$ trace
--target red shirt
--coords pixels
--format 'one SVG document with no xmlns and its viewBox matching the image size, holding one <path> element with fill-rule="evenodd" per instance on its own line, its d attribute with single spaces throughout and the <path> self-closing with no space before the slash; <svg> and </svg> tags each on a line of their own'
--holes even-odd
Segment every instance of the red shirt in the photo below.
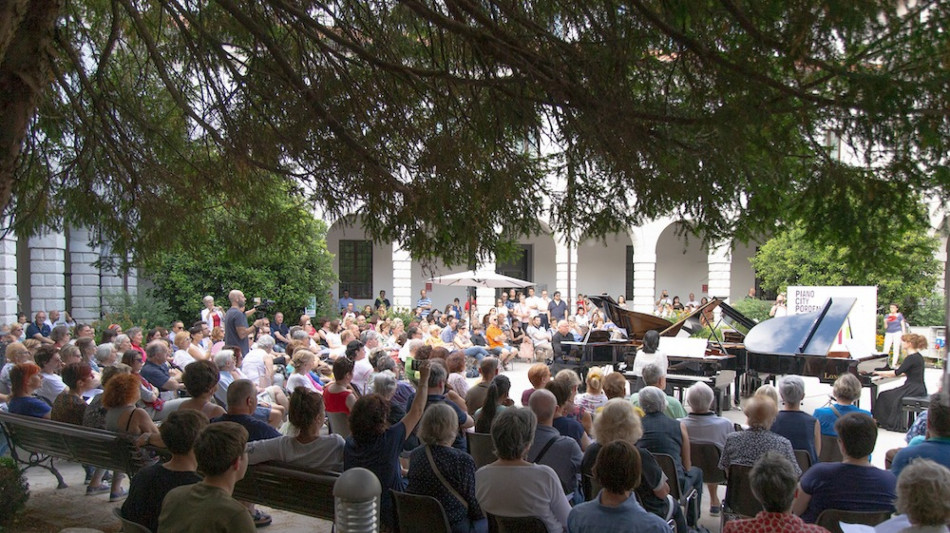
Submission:
<svg viewBox="0 0 950 533">
<path fill-rule="evenodd" d="M 349 389 L 342 392 L 334 393 L 324 388 L 323 396 L 326 412 L 331 413 L 338 412 L 342 412 L 349 415 L 350 411 L 346 403 L 347 397 L 352 393 Z"/>
<path fill-rule="evenodd" d="M 730 521 L 725 523 L 722 533 L 830 533 L 824 528 L 816 525 L 803 522 L 801 518 L 790 513 L 780 513 L 761 511 L 754 518 Z"/>
</svg>

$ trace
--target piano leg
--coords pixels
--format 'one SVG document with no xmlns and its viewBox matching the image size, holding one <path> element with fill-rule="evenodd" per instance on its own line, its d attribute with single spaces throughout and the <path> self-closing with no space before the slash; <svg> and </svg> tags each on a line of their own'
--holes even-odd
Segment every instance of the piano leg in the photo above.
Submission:
<svg viewBox="0 0 950 533">
<path fill-rule="evenodd" d="M 870 399 L 870 410 L 873 414 L 876 397 L 878 393 L 878 385 L 873 382 L 869 385 Z"/>
</svg>

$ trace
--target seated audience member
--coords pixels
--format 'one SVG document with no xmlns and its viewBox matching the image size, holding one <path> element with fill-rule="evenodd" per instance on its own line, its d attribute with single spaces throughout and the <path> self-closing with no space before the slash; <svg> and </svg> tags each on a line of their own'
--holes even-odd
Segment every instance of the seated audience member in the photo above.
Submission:
<svg viewBox="0 0 950 533">
<path fill-rule="evenodd" d="M 262 335 L 256 341 L 253 348 L 243 357 L 241 368 L 247 379 L 249 379 L 257 385 L 258 390 L 264 390 L 273 385 L 275 369 L 274 364 L 275 355 L 273 351 L 275 343 L 274 338 L 269 335 Z"/>
<path fill-rule="evenodd" d="M 355 404 L 357 400 L 357 396 L 351 387 L 350 383 L 353 377 L 353 373 L 354 365 L 353 361 L 346 357 L 340 357 L 333 361 L 333 371 L 334 381 L 325 388 L 323 394 L 327 412 L 334 413 L 343 413 L 348 415 Z"/>
<path fill-rule="evenodd" d="M 897 478 L 890 472 L 875 467 L 868 461 L 876 443 L 878 430 L 874 419 L 862 413 L 851 413 L 840 418 L 835 425 L 843 458 L 842 462 L 823 462 L 812 465 L 801 478 L 792 510 L 806 522 L 813 524 L 824 509 L 834 509 L 850 511 L 882 511 L 893 512 Z"/>
<path fill-rule="evenodd" d="M 553 422 L 553 427 L 557 429 L 562 435 L 570 437 L 576 441 L 583 451 L 590 445 L 590 439 L 582 424 L 575 419 L 565 415 L 565 411 L 571 407 L 571 398 L 572 394 L 568 383 L 564 380 L 555 379 L 549 382 L 545 386 L 545 390 L 552 392 L 558 403 L 558 405 Z"/>
<path fill-rule="evenodd" d="M 723 533 L 827 533 L 827 530 L 819 526 L 805 523 L 790 511 L 798 479 L 797 463 L 788 460 L 783 454 L 768 450 L 756 460 L 750 473 L 750 486 L 757 500 L 761 502 L 764 509 L 753 518 L 725 522 Z"/>
<path fill-rule="evenodd" d="M 598 454 L 593 469 L 593 475 L 600 485 L 602 490 L 593 500 L 579 505 L 572 510 L 568 517 L 568 533 L 630 532 L 635 533 L 670 533 L 670 528 L 664 520 L 644 509 L 637 501 L 633 491 L 640 483 L 642 468 L 640 454 L 635 446 L 622 440 L 616 440 L 603 447 Z"/>
<path fill-rule="evenodd" d="M 465 375 L 466 366 L 465 355 L 463 351 L 457 350 L 450 353 L 445 362 L 448 371 L 447 386 L 457 393 L 461 398 L 465 398 L 470 387 Z"/>
<path fill-rule="evenodd" d="M 85 412 L 88 406 L 82 395 L 93 389 L 99 383 L 87 362 L 67 364 L 62 371 L 62 378 L 68 389 L 60 394 L 53 403 L 50 418 L 56 421 L 82 426 Z M 88 478 L 87 495 L 97 494 L 109 491 L 109 486 L 101 482 L 107 470 L 84 465 Z"/>
<path fill-rule="evenodd" d="M 59 374 L 64 366 L 61 356 L 59 348 L 51 344 L 47 344 L 40 347 L 33 356 L 36 363 L 41 369 L 40 377 L 42 381 L 39 387 L 35 392 L 36 396 L 45 400 L 51 405 L 58 395 L 67 389 Z"/>
<path fill-rule="evenodd" d="M 468 413 L 473 416 L 475 411 L 484 405 L 487 394 L 488 386 L 499 372 L 499 359 L 492 357 L 485 357 L 479 363 L 479 372 L 481 376 L 481 381 L 470 388 L 465 398 Z"/>
<path fill-rule="evenodd" d="M 475 423 L 473 418 L 467 414 L 466 410 L 454 402 L 449 400 L 445 390 L 445 384 L 447 375 L 447 371 L 441 360 L 430 360 L 430 371 L 428 384 L 427 407 L 439 403 L 444 403 L 453 408 L 457 415 L 459 427 L 459 431 L 456 436 L 453 446 L 462 451 L 467 451 L 467 440 L 465 436 L 464 430 L 474 427 Z M 418 444 L 412 442 L 414 446 Z"/>
<path fill-rule="evenodd" d="M 624 375 L 619 372 L 613 372 L 605 376 L 603 388 L 604 393 L 608 400 L 616 398 L 626 399 L 627 395 L 627 381 Z"/>
<path fill-rule="evenodd" d="M 528 462 L 524 458 L 531 445 L 537 424 L 536 416 L 527 408 L 509 408 L 499 415 L 491 429 L 491 436 L 498 460 L 482 467 L 476 473 L 476 495 L 483 512 L 501 516 L 514 517 L 534 516 L 543 521 L 549 532 L 561 532 L 566 528 L 570 505 L 555 471 L 547 466 Z"/>
<path fill-rule="evenodd" d="M 102 406 L 106 409 L 105 418 L 105 430 L 122 433 L 136 438 L 135 443 L 140 446 L 149 445 L 164 447 L 158 428 L 151 419 L 146 411 L 136 406 L 140 398 L 140 382 L 138 377 L 132 374 L 123 374 L 114 377 L 108 381 L 103 393 Z M 128 494 L 121 486 L 124 475 L 118 471 L 114 473 L 111 485 L 110 502 L 120 501 Z"/>
<path fill-rule="evenodd" d="M 748 400 L 744 411 L 749 429 L 745 431 L 734 432 L 727 437 L 719 465 L 720 469 L 727 473 L 732 464 L 752 466 L 764 452 L 771 450 L 781 453 L 791 462 L 797 478 L 802 473 L 790 442 L 786 438 L 774 433 L 769 430 L 777 414 L 777 407 L 770 397 L 764 396 L 755 396 Z"/>
<path fill-rule="evenodd" d="M 106 410 L 102 405 L 103 393 L 99 393 L 92 398 L 85 411 L 82 426 L 100 429 L 105 429 L 105 416 Z M 104 390 L 109 380 L 118 375 L 127 374 L 131 374 L 130 366 L 120 363 L 111 366 L 105 367 L 100 378 L 100 387 Z"/>
<path fill-rule="evenodd" d="M 711 409 L 715 399 L 713 390 L 705 383 L 699 382 L 687 389 L 686 399 L 691 411 L 686 418 L 681 419 L 681 423 L 686 430 L 691 445 L 703 443 L 716 445 L 721 452 L 728 436 L 735 431 L 733 422 L 714 413 Z M 718 494 L 718 484 L 712 483 L 707 483 L 707 487 L 710 497 L 710 516 L 718 516 L 721 509 L 721 504 Z"/>
<path fill-rule="evenodd" d="M 575 404 L 588 413 L 593 414 L 609 400 L 603 390 L 604 372 L 599 368 L 595 367 L 590 369 L 586 377 L 586 391 L 576 397 Z"/>
<path fill-rule="evenodd" d="M 938 392 L 930 397 L 930 405 L 928 410 L 927 427 L 927 440 L 915 446 L 910 446 L 899 451 L 894 458 L 891 469 L 895 476 L 900 476 L 901 472 L 914 458 L 927 458 L 950 469 L 950 406 L 946 405 Z"/>
<path fill-rule="evenodd" d="M 530 408 L 537 418 L 537 425 L 532 445 L 529 449 L 526 457 L 529 462 L 546 465 L 552 468 L 558 476 L 564 493 L 575 502 L 583 502 L 583 496 L 578 489 L 578 481 L 583 455 L 578 444 L 574 439 L 562 435 L 553 426 L 553 419 L 558 406 L 554 394 L 547 390 L 539 390 L 528 399 Z"/>
<path fill-rule="evenodd" d="M 324 389 L 322 383 L 313 377 L 311 373 L 315 366 L 316 362 L 316 355 L 312 352 L 306 349 L 299 348 L 294 350 L 292 356 L 293 372 L 287 380 L 287 390 L 292 393 L 298 388 L 302 388 L 316 392 L 322 393 Z"/>
<path fill-rule="evenodd" d="M 928 459 L 919 458 L 915 460 L 902 471 L 897 481 L 897 495 L 896 508 L 899 515 L 878 525 L 873 529 L 877 533 L 950 533 L 950 472 L 947 468 Z"/>
<path fill-rule="evenodd" d="M 511 385 L 509 378 L 503 375 L 497 375 L 489 385 L 485 403 L 481 408 L 477 410 L 474 417 L 475 421 L 474 431 L 478 433 L 489 433 L 491 425 L 495 417 L 506 408 L 514 404 L 509 397 L 509 393 Z"/>
<path fill-rule="evenodd" d="M 193 447 L 198 469 L 205 477 L 196 484 L 173 488 L 165 497 L 159 519 L 158 531 L 166 533 L 252 533 L 256 530 L 254 522 L 244 506 L 232 498 L 234 485 L 244 477 L 248 464 L 245 448 L 248 437 L 247 430 L 238 424 L 225 422 L 211 425 L 203 430 Z"/>
<path fill-rule="evenodd" d="M 150 383 L 140 372 L 144 364 L 138 352 L 130 349 L 125 351 L 122 355 L 122 364 L 129 368 L 130 372 L 136 376 L 140 381 L 140 394 L 142 405 L 151 415 L 154 411 L 155 407 L 163 404 L 163 400 L 159 398 L 160 390 Z"/>
<path fill-rule="evenodd" d="M 189 349 L 191 346 L 191 335 L 186 331 L 181 331 L 174 335 L 173 345 L 177 348 L 173 354 L 172 363 L 177 367 L 183 369 L 188 365 L 198 360 L 189 353 Z"/>
<path fill-rule="evenodd" d="M 242 379 L 233 381 L 229 386 L 227 392 L 227 413 L 212 419 L 211 423 L 226 422 L 235 422 L 247 429 L 249 441 L 254 441 L 275 438 L 281 436 L 273 427 L 254 414 L 258 409 L 258 401 L 255 385 L 249 380 Z"/>
<path fill-rule="evenodd" d="M 100 373 L 106 367 L 115 365 L 118 361 L 118 353 L 113 343 L 104 343 L 96 346 L 95 357 L 97 364 L 100 368 Z"/>
<path fill-rule="evenodd" d="M 369 361 L 367 350 L 363 342 L 356 340 L 348 342 L 346 353 L 346 357 L 354 363 L 352 386 L 360 395 L 365 393 L 367 384 L 374 370 L 373 364 Z"/>
<path fill-rule="evenodd" d="M 158 530 L 158 522 L 163 500 L 171 489 L 185 485 L 192 485 L 201 481 L 201 477 L 197 473 L 197 464 L 194 451 L 194 445 L 199 435 L 209 424 L 208 418 L 199 411 L 189 410 L 179 410 L 168 415 L 159 429 L 163 441 L 172 455 L 170 460 L 162 464 L 155 464 L 142 469 L 132 478 L 127 498 L 121 508 L 123 518 L 144 526 L 153 532 Z"/>
<path fill-rule="evenodd" d="M 213 395 L 217 391 L 220 374 L 215 364 L 207 359 L 191 363 L 185 370 L 182 379 L 184 385 L 191 397 L 185 400 L 179 405 L 179 409 L 191 409 L 200 411 L 209 419 L 224 415 L 226 410 L 212 401 Z"/>
<path fill-rule="evenodd" d="M 33 395 L 42 383 L 41 370 L 39 366 L 29 362 L 14 365 L 10 372 L 12 396 L 8 403 L 8 409 L 10 413 L 39 418 L 50 418 L 51 406 Z"/>
<path fill-rule="evenodd" d="M 322 395 L 304 388 L 299 388 L 291 395 L 289 419 L 296 432 L 296 436 L 283 436 L 273 439 L 250 441 L 247 446 L 249 465 L 269 461 L 280 461 L 323 472 L 342 472 L 344 439 L 338 434 L 321 435 L 320 431 L 326 420 L 326 415 Z"/>
<path fill-rule="evenodd" d="M 808 451 L 812 464 L 817 463 L 821 444 L 821 428 L 816 418 L 802 411 L 800 407 L 805 394 L 805 385 L 803 379 L 799 376 L 791 375 L 782 378 L 779 384 L 779 392 L 782 398 L 785 408 L 779 411 L 770 429 L 771 431 L 788 439 L 794 450 L 803 450 Z"/>
<path fill-rule="evenodd" d="M 837 437 L 833 426 L 839 417 L 852 412 L 860 412 L 871 416 L 870 412 L 854 406 L 853 402 L 859 399 L 862 391 L 861 383 L 856 376 L 846 372 L 836 380 L 833 386 L 832 394 L 835 399 L 836 403 L 828 407 L 819 408 L 814 411 L 814 417 L 819 421 L 822 435 Z"/>
<path fill-rule="evenodd" d="M 547 382 L 551 380 L 551 374 L 548 365 L 544 363 L 534 363 L 528 370 L 527 377 L 532 387 L 523 391 L 521 401 L 521 406 L 528 406 L 528 401 L 530 396 L 535 390 L 544 388 Z"/>
<path fill-rule="evenodd" d="M 458 431 L 458 420 L 454 410 L 446 404 L 436 404 L 426 409 L 419 425 L 418 433 L 423 445 L 415 449 L 410 456 L 406 492 L 430 496 L 440 501 L 454 533 L 487 532 L 487 521 L 482 513 L 475 495 L 475 464 L 471 455 L 452 447 Z"/>
<path fill-rule="evenodd" d="M 387 370 L 376 374 L 373 380 L 373 394 L 380 396 L 383 400 L 389 404 L 389 410 L 388 421 L 389 425 L 393 425 L 400 421 L 406 414 L 406 410 L 404 404 L 393 401 L 398 385 L 395 374 L 391 371 Z"/>
<path fill-rule="evenodd" d="M 584 493 L 590 498 L 594 497 L 590 483 L 596 458 L 603 446 L 621 440 L 635 446 L 643 434 L 641 419 L 632 405 L 624 399 L 611 399 L 601 410 L 594 422 L 594 435 L 597 439 L 585 452 L 582 462 L 582 481 Z M 635 489 L 638 499 L 646 510 L 666 520 L 673 518 L 679 531 L 688 531 L 685 515 L 675 500 L 670 495 L 668 480 L 652 454 L 646 449 L 638 448 L 641 460 L 641 482 Z"/>
<path fill-rule="evenodd" d="M 642 420 L 643 435 L 638 443 L 639 447 L 649 450 L 652 454 L 661 453 L 669 455 L 675 463 L 679 486 L 686 492 L 695 488 L 697 492 L 695 508 L 687 510 L 687 521 L 694 524 L 700 515 L 702 488 L 702 470 L 698 467 L 692 466 L 690 449 L 689 435 L 684 424 L 677 420 L 672 419 L 665 414 L 666 400 L 666 393 L 657 387 L 647 386 L 639 391 L 640 405 L 645 414 Z"/>
<path fill-rule="evenodd" d="M 153 341 L 147 345 L 145 350 L 146 360 L 140 371 L 141 375 L 152 385 L 165 393 L 170 393 L 169 398 L 173 398 L 183 386 L 179 380 L 181 374 L 175 371 L 175 377 L 172 376 L 172 372 L 166 364 L 169 353 L 169 348 L 164 342 L 158 341 Z"/>
<path fill-rule="evenodd" d="M 648 386 L 658 388 L 661 390 L 666 390 L 666 378 L 665 371 L 659 365 L 651 364 L 647 364 L 641 370 L 641 374 L 640 378 L 644 388 Z M 664 412 L 670 419 L 678 419 L 685 418 L 687 414 L 685 409 L 680 401 L 672 396 L 666 394 L 666 407 Z M 631 395 L 630 401 L 635 406 L 640 407 L 639 402 L 639 392 Z"/>
<path fill-rule="evenodd" d="M 344 449 L 344 470 L 356 467 L 366 468 L 376 475 L 383 489 L 380 506 L 380 522 L 391 529 L 395 523 L 395 512 L 390 490 L 405 491 L 407 486 L 401 475 L 401 468 L 399 458 L 407 437 L 415 428 L 422 416 L 426 405 L 430 368 L 428 361 L 420 361 L 419 374 L 419 388 L 407 413 L 399 422 L 391 426 L 387 422 L 389 404 L 375 393 L 358 399 L 349 417 L 350 427 L 352 435 L 346 441 Z"/>
<path fill-rule="evenodd" d="M 12 395 L 12 389 L 10 376 L 10 372 L 16 364 L 33 362 L 33 356 L 23 343 L 15 342 L 8 345 L 5 352 L 6 362 L 0 370 L 0 395 Z"/>
</svg>

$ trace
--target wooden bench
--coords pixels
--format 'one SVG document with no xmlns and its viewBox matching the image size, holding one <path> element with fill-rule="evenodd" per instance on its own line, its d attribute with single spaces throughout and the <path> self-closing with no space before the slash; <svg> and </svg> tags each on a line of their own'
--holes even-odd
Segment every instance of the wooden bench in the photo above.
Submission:
<svg viewBox="0 0 950 533">
<path fill-rule="evenodd" d="M 124 472 L 132 475 L 149 462 L 142 459 L 130 437 L 112 432 L 42 419 L 0 412 L 0 424 L 9 443 L 12 457 L 24 470 L 35 467 L 46 469 L 57 478 L 59 488 L 67 488 L 66 484 L 53 462 L 53 458 Z M 21 451 L 27 452 L 28 456 L 22 456 Z"/>
<path fill-rule="evenodd" d="M 279 462 L 272 462 L 259 464 L 248 467 L 245 477 L 235 485 L 233 496 L 236 499 L 296 513 L 332 521 L 334 520 L 334 506 L 333 487 L 340 474 L 316 472 Z"/>
</svg>

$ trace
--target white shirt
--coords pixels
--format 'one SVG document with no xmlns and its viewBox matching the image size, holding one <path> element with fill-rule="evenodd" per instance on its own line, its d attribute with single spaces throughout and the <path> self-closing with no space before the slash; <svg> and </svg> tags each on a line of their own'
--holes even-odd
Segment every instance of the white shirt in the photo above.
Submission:
<svg viewBox="0 0 950 533">
<path fill-rule="evenodd" d="M 642 349 L 637 352 L 632 371 L 633 375 L 641 377 L 643 368 L 650 364 L 654 364 L 660 367 L 665 374 L 669 366 L 666 354 L 660 350 L 658 350 L 654 353 L 650 354 L 645 352 Z"/>
<path fill-rule="evenodd" d="M 61 392 L 65 391 L 67 387 L 59 375 L 42 372 L 40 375 L 42 376 L 42 385 L 36 390 L 35 395 L 47 399 L 52 403 Z"/>
<path fill-rule="evenodd" d="M 247 377 L 250 380 L 257 386 L 269 386 L 271 379 L 267 372 L 264 359 L 267 355 L 265 351 L 260 349 L 254 349 L 249 351 L 243 360 L 241 369 Z M 260 377 L 264 377 L 263 383 Z"/>
<path fill-rule="evenodd" d="M 351 383 L 356 387 L 360 393 L 364 393 L 369 379 L 375 370 L 365 355 L 362 359 L 355 361 Z"/>
<path fill-rule="evenodd" d="M 281 461 L 323 472 L 342 472 L 343 466 L 343 452 L 345 440 L 338 434 L 328 434 L 306 444 L 300 442 L 294 437 L 285 436 L 269 439 L 248 442 L 246 448 L 248 455 L 248 464 L 254 464 L 269 461 Z"/>
<path fill-rule="evenodd" d="M 535 516 L 542 520 L 550 531 L 566 531 L 567 519 L 571 509 L 555 471 L 546 465 L 531 464 L 530 466 L 497 466 L 493 463 L 485 466 L 476 471 L 476 497 L 483 511 L 502 516 Z"/>
<path fill-rule="evenodd" d="M 183 350 L 179 349 L 174 354 L 172 361 L 174 365 L 182 369 L 183 369 L 188 365 L 196 361 L 196 359 L 189 354 L 187 350 Z"/>
<path fill-rule="evenodd" d="M 537 296 L 533 296 L 526 299 L 526 304 L 528 305 L 530 317 L 538 316 L 539 313 L 542 308 L 546 310 L 546 306 L 541 298 Z"/>
</svg>

